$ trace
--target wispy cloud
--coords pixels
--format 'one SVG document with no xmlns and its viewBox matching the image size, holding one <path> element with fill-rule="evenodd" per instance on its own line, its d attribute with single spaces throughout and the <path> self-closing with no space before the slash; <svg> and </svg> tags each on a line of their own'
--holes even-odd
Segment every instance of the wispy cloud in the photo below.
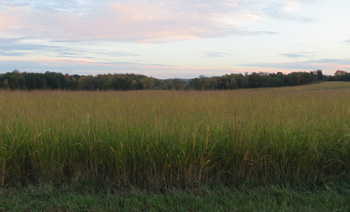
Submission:
<svg viewBox="0 0 350 212">
<path fill-rule="evenodd" d="M 305 63 L 311 63 L 328 64 L 337 64 L 346 65 L 350 65 L 350 59 L 331 59 L 325 58 L 327 59 L 321 59 L 313 60 L 305 61 Z"/>
<path fill-rule="evenodd" d="M 291 13 L 295 10 L 301 5 L 299 4 L 309 4 L 309 3 L 314 0 L 302 0 L 304 1 L 298 0 L 283 0 L 279 1 L 270 1 L 270 3 L 263 9 L 264 13 L 267 16 L 273 19 L 279 20 L 290 21 L 305 23 L 311 23 L 316 21 L 317 20 L 313 17 L 309 17 L 305 15 L 298 15 Z"/>
<path fill-rule="evenodd" d="M 285 53 L 280 55 L 288 58 L 296 59 L 303 58 L 310 58 L 316 55 L 313 52 L 309 51 L 301 51 L 303 52 L 291 53 Z"/>
<path fill-rule="evenodd" d="M 91 48 L 91 46 L 79 45 L 71 45 L 71 42 L 66 43 L 48 41 L 38 40 L 34 40 L 26 38 L 0 38 L 0 55 L 4 56 L 13 57 L 29 55 L 43 57 L 49 56 L 54 57 L 63 57 L 86 58 L 103 58 L 107 56 L 110 57 L 120 58 L 121 57 L 136 57 L 141 56 L 134 53 L 123 51 L 116 51 L 106 50 L 102 48 L 98 49 Z"/>
<path fill-rule="evenodd" d="M 17 56 L 15 57 L 21 56 L 25 56 L 29 54 L 26 52 L 10 51 L 0 51 L 0 57 L 1 55 L 4 56 Z"/>
<path fill-rule="evenodd" d="M 299 4 L 299 1 L 297 0 L 291 0 L 286 3 L 285 4 L 283 7 L 283 9 L 286 13 L 287 12 L 291 11 L 297 8 Z"/>
<path fill-rule="evenodd" d="M 242 35 L 242 30 L 240 27 L 260 21 L 264 15 L 250 8 L 246 8 L 237 0 L 195 1 L 184 1 L 186 0 L 172 1 L 132 0 L 118 1 L 102 0 L 97 3 L 92 1 L 82 0 L 67 1 L 40 0 L 36 1 L 18 1 L 14 2 L 6 1 L 1 3 L 0 25 L 2 32 L 6 32 L 9 35 L 20 35 L 25 34 L 40 39 L 47 38 L 61 40 L 90 40 L 94 39 L 107 40 L 134 41 L 147 41 L 189 39 L 213 37 L 220 37 L 230 35 Z M 255 35 L 264 34 L 268 34 L 263 32 L 246 32 L 245 34 L 251 34 Z"/>
<path fill-rule="evenodd" d="M 90 11 L 92 10 L 95 5 L 94 5 L 93 1 L 89 0 L 62 0 L 58 1 L 54 0 L 34 0 L 29 1 L 21 0 L 10 1 L 6 0 L 0 2 L 0 6 L 3 8 L 5 7 L 14 9 L 16 7 L 23 7 L 28 9 L 32 9 L 45 11 L 56 12 L 78 13 L 80 13 Z"/>
<path fill-rule="evenodd" d="M 206 51 L 205 53 L 204 51 L 203 57 L 212 58 L 228 57 L 232 55 L 231 54 L 222 52 L 210 51 Z"/>
<path fill-rule="evenodd" d="M 274 68 L 289 70 L 306 70 L 304 71 L 319 69 L 325 69 L 329 71 L 335 70 L 343 68 L 350 68 L 350 59 L 319 59 L 315 60 L 308 60 L 297 62 L 286 62 L 264 63 L 257 63 L 243 64 L 240 66 L 253 67 Z"/>
<path fill-rule="evenodd" d="M 215 69 L 195 67 L 190 68 L 188 67 L 177 66 L 162 64 L 141 63 L 123 62 L 103 62 L 85 59 L 55 58 L 57 59 L 43 59 L 40 61 L 23 61 L 19 60 L 7 61 L 0 61 L 0 72 L 7 72 L 15 69 L 28 72 L 39 72 L 54 71 L 61 72 L 62 69 L 66 71 L 65 73 L 88 75 L 93 75 L 106 73 L 129 73 L 142 74 L 163 79 L 169 78 L 169 76 L 179 78 L 193 78 L 201 75 L 212 76 L 219 76 L 231 73 L 238 73 L 228 69 Z"/>
</svg>

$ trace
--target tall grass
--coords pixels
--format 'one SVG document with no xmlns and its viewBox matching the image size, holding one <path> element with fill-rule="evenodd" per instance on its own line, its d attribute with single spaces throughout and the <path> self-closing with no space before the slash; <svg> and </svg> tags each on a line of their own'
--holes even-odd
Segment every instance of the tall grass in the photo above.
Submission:
<svg viewBox="0 0 350 212">
<path fill-rule="evenodd" d="M 315 183 L 330 180 L 337 177 L 349 177 L 350 169 L 350 97 L 350 90 L 309 91 L 278 91 L 274 90 L 190 92 L 159 91 L 111 92 L 75 92 L 53 91 L 14 92 L 0 91 L 0 182 L 2 186 L 18 183 L 35 182 L 52 182 L 57 183 L 73 180 L 95 184 L 107 182 L 121 187 L 130 186 L 146 187 L 165 186 L 188 187 L 202 184 L 256 182 L 254 183 L 289 182 L 293 183 L 308 182 Z"/>
</svg>

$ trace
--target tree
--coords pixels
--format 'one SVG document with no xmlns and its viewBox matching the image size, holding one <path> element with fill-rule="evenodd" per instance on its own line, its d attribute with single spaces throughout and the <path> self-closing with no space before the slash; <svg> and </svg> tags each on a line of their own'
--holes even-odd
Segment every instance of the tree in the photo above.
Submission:
<svg viewBox="0 0 350 212">
<path fill-rule="evenodd" d="M 317 80 L 319 81 L 323 81 L 324 76 L 323 75 L 322 70 L 318 70 L 316 71 L 317 75 Z"/>
<path fill-rule="evenodd" d="M 287 85 L 292 86 L 298 85 L 297 77 L 297 73 L 295 72 L 288 74 L 288 81 Z"/>
<path fill-rule="evenodd" d="M 149 77 L 147 77 L 141 80 L 141 81 L 143 85 L 143 88 L 149 90 L 147 89 L 152 89 L 154 85 L 154 83 L 155 83 L 153 78 Z"/>
<path fill-rule="evenodd" d="M 238 86 L 240 87 L 238 88 L 249 88 L 250 85 L 249 84 L 248 75 L 244 75 L 244 77 L 242 74 L 238 74 L 236 78 Z"/>
<path fill-rule="evenodd" d="M 181 90 L 185 88 L 185 82 L 183 80 L 179 79 L 171 79 L 173 80 L 169 80 L 167 84 L 167 88 L 170 89 Z"/>
<path fill-rule="evenodd" d="M 200 90 L 201 88 L 200 83 L 200 79 L 196 78 L 192 79 L 189 81 L 189 88 L 191 89 Z"/>
<path fill-rule="evenodd" d="M 321 70 L 309 72 L 295 72 L 285 75 L 279 71 L 277 74 L 271 73 L 265 73 L 239 74 L 232 74 L 219 77 L 206 77 L 202 75 L 197 78 L 189 80 L 176 79 L 166 80 L 161 80 L 142 75 L 130 74 L 105 74 L 94 76 L 90 75 L 86 76 L 64 74 L 46 71 L 45 73 L 29 73 L 25 72 L 21 73 L 17 70 L 0 75 L 0 88 L 9 89 L 26 89 L 30 90 L 37 89 L 42 89 L 93 90 L 130 90 L 153 89 L 177 89 L 175 90 L 192 89 L 199 90 L 208 89 L 212 90 L 217 89 L 221 90 L 226 89 L 254 88 L 263 87 L 273 87 L 293 85 L 300 85 L 322 80 L 331 81 L 350 81 L 350 73 L 340 70 L 336 71 L 334 76 L 324 76 Z"/>
<path fill-rule="evenodd" d="M 217 88 L 217 81 L 216 77 L 209 77 L 211 78 L 206 78 L 204 86 L 205 89 L 213 90 Z"/>
<path fill-rule="evenodd" d="M 283 80 L 277 77 L 270 77 L 269 80 L 269 87 L 279 87 L 283 86 Z"/>
<path fill-rule="evenodd" d="M 121 77 L 117 77 L 114 82 L 114 86 L 113 87 L 117 90 L 128 90 L 129 86 L 129 83 L 127 79 Z"/>
<path fill-rule="evenodd" d="M 347 74 L 347 72 L 346 71 L 338 70 L 337 70 L 334 75 L 337 76 L 342 76 Z"/>
<path fill-rule="evenodd" d="M 79 77 L 78 84 L 78 88 L 81 90 L 96 90 L 97 88 L 97 86 L 95 85 L 93 76 L 89 75 L 90 76 L 84 76 L 80 78 Z"/>
<path fill-rule="evenodd" d="M 136 80 L 132 80 L 130 85 L 130 89 L 133 90 L 137 90 L 138 88 L 137 81 Z"/>
<path fill-rule="evenodd" d="M 229 89 L 238 89 L 239 88 L 238 85 L 236 78 L 233 76 L 232 76 L 229 83 Z"/>
<path fill-rule="evenodd" d="M 2 84 L 2 88 L 7 89 L 10 87 L 7 79 L 6 78 Z"/>
</svg>

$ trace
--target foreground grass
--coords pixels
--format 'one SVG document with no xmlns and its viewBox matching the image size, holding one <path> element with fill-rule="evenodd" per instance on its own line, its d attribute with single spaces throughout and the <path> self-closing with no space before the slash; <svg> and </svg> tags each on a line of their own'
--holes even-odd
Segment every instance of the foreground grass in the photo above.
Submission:
<svg viewBox="0 0 350 212">
<path fill-rule="evenodd" d="M 185 188 L 216 184 L 237 185 L 247 182 L 252 182 L 262 185 L 272 183 L 301 183 L 326 184 L 338 178 L 349 178 L 350 166 L 350 89 L 283 91 L 270 89 L 262 90 L 190 92 L 154 91 L 122 92 L 72 92 L 56 91 L 12 92 L 0 91 L 0 186 L 7 186 L 19 184 L 52 182 L 58 184 L 71 181 L 86 182 L 98 186 L 107 182 L 117 188 L 131 187 L 146 188 L 165 188 L 172 187 Z"/>
<path fill-rule="evenodd" d="M 238 188 L 231 188 L 223 186 L 209 187 L 204 187 L 187 190 L 169 189 L 165 191 L 148 191 L 135 189 L 125 190 L 118 190 L 105 188 L 101 188 L 96 190 L 90 188 L 78 189 L 74 186 L 70 185 L 63 185 L 56 187 L 51 184 L 46 184 L 16 188 L 0 189 L 0 211 L 93 211 L 201 211 L 292 211 L 325 211 L 350 211 L 349 201 L 350 191 L 350 186 L 349 182 L 338 182 L 322 187 L 309 187 L 303 186 L 299 187 L 281 186 L 268 186 L 250 187 L 242 186 Z"/>
</svg>

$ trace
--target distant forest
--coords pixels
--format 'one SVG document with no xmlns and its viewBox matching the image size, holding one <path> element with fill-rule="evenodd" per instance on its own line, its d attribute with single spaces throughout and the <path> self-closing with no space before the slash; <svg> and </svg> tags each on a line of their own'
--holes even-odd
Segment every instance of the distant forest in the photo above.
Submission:
<svg viewBox="0 0 350 212">
<path fill-rule="evenodd" d="M 271 87 L 293 86 L 306 84 L 323 81 L 350 81 L 350 73 L 338 70 L 333 76 L 323 75 L 321 70 L 306 72 L 296 72 L 285 74 L 280 72 L 276 73 L 269 73 L 233 74 L 221 76 L 210 77 L 202 76 L 192 79 L 169 79 L 163 80 L 136 74 L 102 74 L 94 76 L 90 75 L 71 75 L 54 72 L 36 73 L 21 72 L 16 70 L 4 74 L 0 74 L 0 88 L 14 90 L 78 90 L 120 90 L 124 91 L 131 90 L 218 90 L 224 90 L 250 88 Z"/>
</svg>

